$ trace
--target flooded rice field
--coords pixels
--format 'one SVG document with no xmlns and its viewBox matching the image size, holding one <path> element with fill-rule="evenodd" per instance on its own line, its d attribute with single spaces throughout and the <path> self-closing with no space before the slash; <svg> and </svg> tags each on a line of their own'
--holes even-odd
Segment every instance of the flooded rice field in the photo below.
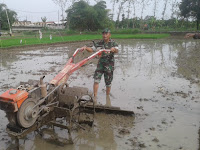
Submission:
<svg viewBox="0 0 200 150">
<path fill-rule="evenodd" d="M 199 150 L 199 137 L 198 133 L 200 124 L 200 41 L 191 39 L 190 40 L 177 37 L 170 37 L 169 39 L 149 40 L 117 40 L 120 49 L 118 54 L 115 55 L 115 64 L 114 79 L 112 84 L 111 97 L 111 104 L 126 110 L 130 110 L 135 112 L 135 118 L 116 115 L 97 114 L 95 117 L 94 127 L 83 130 L 73 131 L 74 145 L 68 145 L 60 142 L 59 138 L 67 138 L 67 131 L 56 128 L 54 133 L 50 128 L 45 132 L 52 132 L 52 135 L 41 136 L 35 132 L 27 135 L 24 139 L 19 140 L 20 150 L 35 150 L 39 149 L 58 150 L 136 150 L 144 149 L 153 150 L 175 150 L 179 149 L 186 150 Z M 81 47 L 90 42 L 79 42 L 77 43 L 70 43 L 60 46 L 49 46 L 49 47 L 18 50 L 0 50 L 0 94 L 11 88 L 15 88 L 19 85 L 20 81 L 27 81 L 31 79 L 39 80 L 42 75 L 46 76 L 44 81 L 49 82 L 63 67 L 76 48 Z M 89 63 L 72 74 L 68 82 L 72 86 L 88 87 L 91 92 L 93 87 L 93 74 L 96 67 L 97 58 Z M 3 111 L 0 110 L 0 150 L 5 150 L 12 149 L 15 145 L 13 138 L 6 133 L 6 126 L 8 122 Z M 105 85 L 102 78 L 99 89 L 98 102 L 103 105 L 106 103 Z M 79 55 L 78 59 L 89 56 L 88 52 L 84 52 L 83 55 Z"/>
</svg>

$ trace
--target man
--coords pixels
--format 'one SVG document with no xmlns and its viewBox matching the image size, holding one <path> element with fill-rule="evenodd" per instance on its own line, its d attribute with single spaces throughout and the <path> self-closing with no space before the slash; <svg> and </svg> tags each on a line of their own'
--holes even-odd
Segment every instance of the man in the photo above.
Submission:
<svg viewBox="0 0 200 150">
<path fill-rule="evenodd" d="M 98 62 L 97 67 L 94 74 L 94 83 L 93 87 L 94 99 L 94 103 L 97 104 L 97 94 L 99 86 L 100 81 L 103 74 L 104 74 L 104 78 L 106 86 L 106 104 L 109 105 L 110 105 L 110 99 L 109 95 L 111 90 L 111 83 L 113 79 L 114 63 L 114 53 L 118 53 L 118 44 L 111 40 L 111 33 L 109 29 L 107 28 L 102 31 L 102 38 L 104 39 L 98 42 L 92 47 L 85 47 L 87 46 L 82 47 L 82 50 L 86 50 L 89 52 L 95 52 L 97 49 L 97 47 L 102 46 L 102 48 L 109 49 L 110 49 L 111 52 L 107 54 L 108 53 L 103 52 Z"/>
<path fill-rule="evenodd" d="M 193 33 L 187 33 L 185 36 L 185 38 L 193 37 L 193 39 L 200 39 L 200 33 L 195 33 L 197 34 Z"/>
</svg>

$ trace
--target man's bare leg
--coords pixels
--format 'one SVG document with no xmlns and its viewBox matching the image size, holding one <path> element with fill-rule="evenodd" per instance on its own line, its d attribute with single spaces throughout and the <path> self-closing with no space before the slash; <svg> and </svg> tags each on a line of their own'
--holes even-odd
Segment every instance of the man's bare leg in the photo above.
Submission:
<svg viewBox="0 0 200 150">
<path fill-rule="evenodd" d="M 111 87 L 106 87 L 106 95 L 110 95 Z"/>
<path fill-rule="evenodd" d="M 111 106 L 111 102 L 110 97 L 109 95 L 106 95 L 106 102 L 105 106 Z"/>
<path fill-rule="evenodd" d="M 97 94 L 99 86 L 99 83 L 95 82 L 94 83 L 93 87 L 94 97 L 94 103 L 96 106 L 97 102 Z"/>
<path fill-rule="evenodd" d="M 111 106 L 110 95 L 111 87 L 106 87 L 106 106 Z"/>
</svg>

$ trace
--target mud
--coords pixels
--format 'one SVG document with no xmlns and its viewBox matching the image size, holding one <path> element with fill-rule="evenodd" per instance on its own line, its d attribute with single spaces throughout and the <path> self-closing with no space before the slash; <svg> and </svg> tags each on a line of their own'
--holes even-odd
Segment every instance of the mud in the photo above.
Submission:
<svg viewBox="0 0 200 150">
<path fill-rule="evenodd" d="M 143 149 L 154 150 L 158 149 L 164 150 L 168 149 L 173 150 L 181 149 L 188 150 L 199 150 L 200 104 L 200 60 L 199 62 L 200 53 L 199 49 L 200 45 L 200 41 L 191 39 L 187 40 L 176 36 L 168 39 L 150 40 L 117 40 L 120 48 L 119 52 L 116 56 L 115 69 L 110 99 L 112 105 L 124 109 L 134 111 L 136 115 L 135 119 L 128 117 L 124 117 L 117 115 L 111 115 L 97 114 L 96 117 L 94 127 L 83 130 L 81 129 L 73 133 L 74 145 L 69 145 L 62 142 L 62 138 L 67 138 L 67 131 L 56 128 L 52 134 L 49 133 L 45 136 L 41 136 L 37 133 L 31 133 L 26 138 L 19 141 L 21 150 L 38 149 L 71 149 L 79 149 L 83 150 L 94 149 L 98 150 L 105 149 L 131 149 L 138 150 Z M 20 81 L 28 81 L 28 79 L 38 80 L 42 75 L 46 75 L 44 80 L 48 83 L 63 67 L 76 48 L 80 47 L 86 44 L 92 45 L 92 42 L 79 42 L 77 43 L 69 43 L 53 46 L 37 47 L 18 49 L 0 50 L 0 94 L 12 87 L 17 87 Z M 89 88 L 92 92 L 93 78 L 93 74 L 96 67 L 97 58 L 73 73 L 68 82 L 72 86 L 80 86 Z M 0 111 L 0 117 L 1 121 L 0 126 L 0 149 L 13 149 L 14 143 L 13 139 L 7 135 L 6 131 L 7 120 L 3 111 Z M 98 102 L 104 105 L 106 101 L 105 86 L 102 78 L 99 89 Z M 89 55 L 86 51 L 84 54 L 78 56 L 77 61 Z"/>
<path fill-rule="evenodd" d="M 200 150 L 200 127 L 199 130 L 199 149 L 197 150 Z"/>
</svg>

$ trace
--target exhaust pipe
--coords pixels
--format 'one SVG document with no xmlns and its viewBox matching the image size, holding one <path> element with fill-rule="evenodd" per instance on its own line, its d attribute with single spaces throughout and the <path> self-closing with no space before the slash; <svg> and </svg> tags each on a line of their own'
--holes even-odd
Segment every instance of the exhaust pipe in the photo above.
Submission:
<svg viewBox="0 0 200 150">
<path fill-rule="evenodd" d="M 47 95 L 47 91 L 46 84 L 44 84 L 43 80 L 45 77 L 46 76 L 42 76 L 40 79 L 40 83 L 39 87 L 41 88 L 41 94 L 42 98 L 46 97 Z"/>
</svg>

